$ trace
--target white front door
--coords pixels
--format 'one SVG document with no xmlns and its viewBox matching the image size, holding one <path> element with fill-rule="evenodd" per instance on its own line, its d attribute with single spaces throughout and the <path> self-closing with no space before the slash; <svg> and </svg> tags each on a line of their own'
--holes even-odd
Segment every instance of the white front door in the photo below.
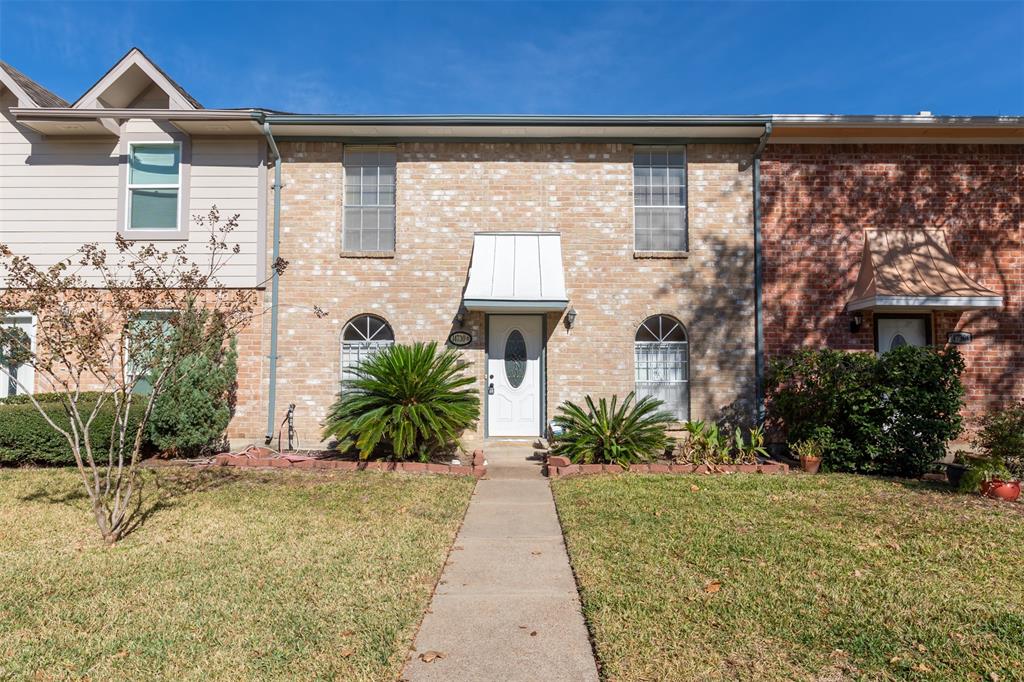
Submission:
<svg viewBox="0 0 1024 682">
<path fill-rule="evenodd" d="M 877 318 L 877 349 L 879 353 L 884 353 L 902 345 L 908 345 L 922 347 L 927 345 L 927 319 L 919 317 L 909 318 Z"/>
<path fill-rule="evenodd" d="M 24 364 L 20 365 L 6 364 L 0 372 L 0 399 L 15 395 L 33 391 L 34 372 L 32 367 Z M 23 331 L 34 351 L 34 327 L 32 317 L 28 315 L 16 315 L 11 317 L 0 318 L 0 326 L 7 327 L 12 327 Z"/>
<path fill-rule="evenodd" d="M 512 436 L 533 437 L 541 435 L 542 373 L 541 358 L 543 343 L 543 317 L 538 315 L 493 315 L 489 317 L 487 376 L 487 431 L 489 436 Z"/>
</svg>

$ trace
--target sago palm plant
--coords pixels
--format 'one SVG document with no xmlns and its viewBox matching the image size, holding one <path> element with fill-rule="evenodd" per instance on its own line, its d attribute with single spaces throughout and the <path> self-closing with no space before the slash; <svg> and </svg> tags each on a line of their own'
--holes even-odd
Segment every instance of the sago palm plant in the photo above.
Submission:
<svg viewBox="0 0 1024 682">
<path fill-rule="evenodd" d="M 632 391 L 620 404 L 616 395 L 609 401 L 601 397 L 596 406 L 591 396 L 585 396 L 586 410 L 568 400 L 559 407 L 559 413 L 552 422 L 563 431 L 553 449 L 554 454 L 568 457 L 573 463 L 614 463 L 624 467 L 633 462 L 644 461 L 663 453 L 669 442 L 665 427 L 676 421 L 673 415 L 660 409 L 662 402 L 650 397 L 645 397 L 634 403 L 635 395 Z"/>
<path fill-rule="evenodd" d="M 397 459 L 415 457 L 426 462 L 432 454 L 457 446 L 462 431 L 474 427 L 481 411 L 478 393 L 472 386 L 476 379 L 463 373 L 469 366 L 454 349 L 439 350 L 437 342 L 390 346 L 366 359 L 353 370 L 357 378 L 346 384 L 328 413 L 323 437 L 337 437 L 340 450 L 355 444 L 361 459 L 367 459 L 382 445 L 390 447 Z"/>
</svg>

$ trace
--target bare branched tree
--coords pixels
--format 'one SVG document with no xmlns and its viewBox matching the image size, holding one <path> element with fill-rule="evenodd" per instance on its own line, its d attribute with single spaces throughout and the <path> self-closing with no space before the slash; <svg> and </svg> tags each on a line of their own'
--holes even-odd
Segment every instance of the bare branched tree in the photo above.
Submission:
<svg viewBox="0 0 1024 682">
<path fill-rule="evenodd" d="M 83 244 L 72 256 L 42 268 L 0 242 L 0 317 L 35 315 L 35 339 L 9 327 L 0 336 L 0 380 L 8 380 L 27 396 L 46 422 L 66 439 L 92 505 L 94 517 L 104 540 L 113 544 L 133 528 L 141 502 L 137 472 L 147 424 L 155 402 L 172 381 L 189 381 L 187 374 L 170 371 L 188 356 L 226 341 L 262 313 L 255 288 L 226 287 L 218 277 L 241 247 L 229 243 L 239 216 L 222 220 L 215 206 L 207 215 L 194 217 L 197 227 L 210 232 L 203 255 L 189 256 L 187 243 L 169 250 L 116 237 L 116 249 L 111 253 L 94 243 Z M 66 417 L 58 420 L 21 382 L 17 368 L 26 365 L 34 370 L 35 387 L 56 393 Z M 104 408 L 114 412 L 108 448 L 98 452 L 91 435 L 93 422 Z M 271 267 L 279 275 L 287 263 L 281 259 Z"/>
</svg>

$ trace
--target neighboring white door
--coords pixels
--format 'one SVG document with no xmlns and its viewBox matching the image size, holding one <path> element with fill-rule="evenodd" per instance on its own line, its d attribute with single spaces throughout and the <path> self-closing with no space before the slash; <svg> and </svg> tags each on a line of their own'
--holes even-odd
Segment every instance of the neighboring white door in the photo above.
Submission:
<svg viewBox="0 0 1024 682">
<path fill-rule="evenodd" d="M 543 343 L 543 317 L 536 315 L 517 316 L 495 315 L 489 318 L 487 377 L 487 422 L 489 436 L 539 436 L 541 431 L 541 401 L 542 397 L 541 354 Z"/>
<path fill-rule="evenodd" d="M 0 373 L 0 399 L 15 395 L 34 391 L 34 369 L 28 365 L 13 366 L 7 364 Z M 34 351 L 34 327 L 32 317 L 27 315 L 25 316 L 18 315 L 11 317 L 0 318 L 0 325 L 7 327 L 15 327 L 22 330 L 27 335 Z"/>
<path fill-rule="evenodd" d="M 878 340 L 878 353 L 884 353 L 902 345 L 908 345 L 921 347 L 927 344 L 926 318 L 877 318 Z"/>
</svg>

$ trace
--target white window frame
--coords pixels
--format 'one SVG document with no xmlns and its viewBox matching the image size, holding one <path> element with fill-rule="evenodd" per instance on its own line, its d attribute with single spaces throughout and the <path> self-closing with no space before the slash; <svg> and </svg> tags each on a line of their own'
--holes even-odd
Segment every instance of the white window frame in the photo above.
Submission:
<svg viewBox="0 0 1024 682">
<path fill-rule="evenodd" d="M 631 163 L 634 202 L 633 243 L 634 253 L 688 254 L 690 249 L 688 210 L 689 199 L 688 156 L 688 145 L 665 144 L 667 145 L 635 145 L 633 149 L 633 159 Z M 683 189 L 685 200 L 681 205 L 674 205 L 664 204 L 660 205 L 650 204 L 641 206 L 636 204 L 636 165 L 635 161 L 637 152 L 663 151 L 668 152 L 674 149 L 681 150 L 683 158 L 682 170 L 683 174 Z M 683 234 L 685 246 L 683 249 L 662 250 L 638 249 L 637 245 L 637 209 L 678 209 L 682 214 Z"/>
<path fill-rule="evenodd" d="M 392 346 L 396 343 L 394 329 L 388 320 L 382 316 L 370 313 L 363 313 L 350 318 L 343 327 L 341 337 L 340 382 L 343 390 L 352 379 L 346 377 L 347 369 L 364 360 L 383 349 Z M 371 337 L 358 341 L 347 341 L 344 337 L 350 326 L 366 338 L 366 335 L 354 323 L 367 317 L 375 318 L 384 323 Z M 383 329 L 390 332 L 391 339 L 374 339 Z M 356 363 L 349 360 L 354 356 L 358 359 Z"/>
<path fill-rule="evenodd" d="M 29 319 L 28 333 L 30 341 L 30 352 L 36 353 L 36 339 L 37 319 L 36 315 L 26 311 L 7 314 L 0 318 L 0 326 L 18 326 L 14 320 Z M 27 379 L 18 381 L 29 395 L 35 393 L 35 387 L 34 383 L 35 377 L 33 365 L 27 365 Z M 10 378 L 5 371 L 0 373 L 0 393 L 3 398 L 10 397 L 9 390 Z"/>
<path fill-rule="evenodd" d="M 180 233 L 182 229 L 183 193 L 183 182 L 184 150 L 181 142 L 174 140 L 165 140 L 143 141 L 128 141 L 128 150 L 125 183 L 125 196 L 123 233 L 129 234 L 163 232 L 169 235 Z M 176 214 L 176 225 L 172 228 L 132 227 L 132 194 L 134 189 L 177 189 Z M 132 160 L 135 148 L 146 146 L 173 147 L 177 149 L 178 169 L 178 182 L 174 184 L 163 183 L 159 184 L 137 184 L 131 182 Z"/>
<path fill-rule="evenodd" d="M 685 414 L 672 413 L 681 422 L 689 421 L 691 412 L 690 395 L 690 336 L 684 324 L 674 316 L 664 313 L 658 313 L 647 317 L 638 325 L 634 334 L 634 386 L 638 399 L 650 394 L 646 393 L 641 394 L 640 385 L 678 385 L 682 393 L 682 399 L 685 403 Z M 637 364 L 639 347 L 656 349 L 665 346 L 682 346 L 684 367 L 683 378 L 679 380 L 640 381 L 637 377 L 639 370 Z M 649 321 L 656 318 L 664 318 L 672 321 L 682 332 L 685 341 L 664 341 L 674 331 L 676 327 L 670 328 L 667 332 L 661 328 L 656 330 L 647 325 Z M 657 341 L 640 341 L 636 338 L 641 328 L 645 328 L 653 335 L 660 339 Z"/>
</svg>

